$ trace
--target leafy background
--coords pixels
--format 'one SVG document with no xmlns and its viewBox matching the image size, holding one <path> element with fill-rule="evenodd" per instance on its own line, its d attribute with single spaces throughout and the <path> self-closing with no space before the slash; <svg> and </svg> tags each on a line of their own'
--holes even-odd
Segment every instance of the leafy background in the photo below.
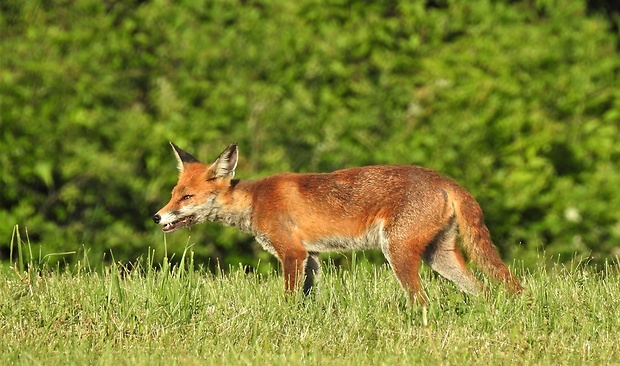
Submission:
<svg viewBox="0 0 620 366">
<path fill-rule="evenodd" d="M 239 141 L 241 155 L 236 177 L 253 179 L 281 171 L 329 171 L 352 166 L 386 163 L 420 164 L 454 177 L 480 201 L 495 242 L 505 258 L 522 260 L 527 267 L 549 256 L 566 260 L 578 255 L 603 260 L 620 254 L 620 100 L 619 7 L 614 1 L 554 0 L 432 0 L 424 1 L 296 0 L 68 1 L 4 0 L 0 6 L 0 260 L 9 260 L 16 224 L 41 257 L 70 263 L 85 256 L 95 263 L 111 259 L 132 261 L 150 251 L 180 253 L 191 244 L 197 260 L 208 264 L 269 263 L 270 259 L 251 238 L 231 228 L 205 224 L 164 237 L 149 217 L 166 202 L 177 177 L 176 164 L 167 142 L 172 141 L 208 163 L 230 142 Z M 74 250 L 74 255 L 44 256 Z"/>
</svg>

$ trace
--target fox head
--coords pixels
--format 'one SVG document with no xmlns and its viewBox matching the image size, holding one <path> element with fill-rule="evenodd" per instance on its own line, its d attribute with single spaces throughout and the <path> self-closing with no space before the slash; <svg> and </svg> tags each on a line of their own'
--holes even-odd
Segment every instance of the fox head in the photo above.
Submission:
<svg viewBox="0 0 620 366">
<path fill-rule="evenodd" d="M 163 232 L 171 232 L 200 222 L 216 220 L 219 215 L 221 208 L 226 205 L 226 194 L 231 186 L 238 160 L 237 144 L 233 143 L 226 148 L 211 165 L 203 164 L 191 155 L 170 142 L 178 162 L 178 169 L 180 173 L 177 185 L 173 188 L 171 200 L 153 216 L 154 223 L 162 225 Z"/>
</svg>

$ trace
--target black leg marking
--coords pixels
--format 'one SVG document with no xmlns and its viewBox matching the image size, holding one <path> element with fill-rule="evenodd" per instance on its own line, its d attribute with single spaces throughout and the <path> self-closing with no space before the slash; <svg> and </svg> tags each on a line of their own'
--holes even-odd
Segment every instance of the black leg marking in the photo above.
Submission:
<svg viewBox="0 0 620 366">
<path fill-rule="evenodd" d="M 320 267 L 318 259 L 318 253 L 312 251 L 307 259 L 304 271 L 305 278 L 303 286 L 303 292 L 305 296 L 309 295 L 315 282 L 315 279 L 319 276 Z"/>
</svg>

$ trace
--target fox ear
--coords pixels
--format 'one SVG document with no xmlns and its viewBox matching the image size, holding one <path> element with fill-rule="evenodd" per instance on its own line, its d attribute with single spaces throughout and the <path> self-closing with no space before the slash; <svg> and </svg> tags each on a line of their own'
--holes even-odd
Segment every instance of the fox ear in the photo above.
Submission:
<svg viewBox="0 0 620 366">
<path fill-rule="evenodd" d="M 209 169 L 209 176 L 215 178 L 226 178 L 233 179 L 238 160 L 238 154 L 237 143 L 233 143 L 226 148 L 213 163 Z"/>
<path fill-rule="evenodd" d="M 188 163 L 195 163 L 199 162 L 198 160 L 188 153 L 183 150 L 173 143 L 169 142 L 172 147 L 178 162 L 178 168 L 179 172 L 183 172 L 184 168 L 184 165 Z"/>
</svg>

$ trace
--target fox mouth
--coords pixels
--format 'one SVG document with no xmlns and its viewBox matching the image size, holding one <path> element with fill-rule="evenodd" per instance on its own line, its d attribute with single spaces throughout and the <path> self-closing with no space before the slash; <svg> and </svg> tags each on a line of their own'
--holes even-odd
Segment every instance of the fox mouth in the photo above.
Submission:
<svg viewBox="0 0 620 366">
<path fill-rule="evenodd" d="M 171 232 L 190 226 L 194 221 L 194 216 L 190 216 L 165 224 L 162 228 L 163 232 Z"/>
</svg>

